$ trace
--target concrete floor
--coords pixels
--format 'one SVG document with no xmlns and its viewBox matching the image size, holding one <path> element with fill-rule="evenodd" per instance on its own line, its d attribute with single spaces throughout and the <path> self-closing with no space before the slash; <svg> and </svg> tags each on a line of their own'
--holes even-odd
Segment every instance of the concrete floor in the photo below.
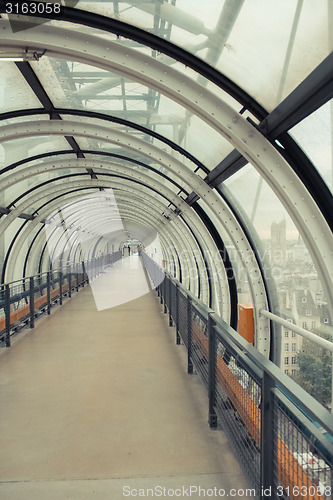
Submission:
<svg viewBox="0 0 333 500">
<path fill-rule="evenodd" d="M 0 350 L 0 500 L 55 500 L 68 498 L 76 500 L 132 498 L 142 488 L 164 487 L 173 489 L 184 488 L 181 497 L 187 496 L 189 486 L 205 488 L 246 488 L 246 483 L 222 430 L 211 430 L 207 423 L 207 394 L 198 376 L 186 374 L 186 352 L 184 347 L 175 345 L 175 330 L 169 327 L 155 292 L 150 292 L 130 302 L 98 312 L 88 285 L 61 306 L 53 307 L 50 316 L 44 316 L 37 320 L 35 330 L 26 330 L 14 339 L 11 348 Z M 190 498 L 202 498 L 202 494 L 196 493 L 192 489 Z"/>
</svg>

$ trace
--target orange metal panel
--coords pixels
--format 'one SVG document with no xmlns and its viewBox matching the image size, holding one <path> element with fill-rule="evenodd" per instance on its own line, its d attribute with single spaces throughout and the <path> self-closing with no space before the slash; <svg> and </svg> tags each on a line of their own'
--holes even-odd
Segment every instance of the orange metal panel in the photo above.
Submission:
<svg viewBox="0 0 333 500">
<path fill-rule="evenodd" d="M 254 344 L 254 328 L 253 305 L 246 305 L 238 304 L 238 311 L 239 315 L 238 320 L 238 331 L 241 336 L 250 343 Z"/>
</svg>

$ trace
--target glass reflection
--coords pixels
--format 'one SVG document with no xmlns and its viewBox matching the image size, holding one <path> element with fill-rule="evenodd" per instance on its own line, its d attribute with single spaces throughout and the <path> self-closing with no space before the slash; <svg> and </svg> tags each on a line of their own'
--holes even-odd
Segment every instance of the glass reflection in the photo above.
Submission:
<svg viewBox="0 0 333 500">
<path fill-rule="evenodd" d="M 250 164 L 224 182 L 220 189 L 242 208 L 243 213 L 247 214 L 248 224 L 252 225 L 261 241 L 263 254 L 259 256 L 262 261 L 268 261 L 270 273 L 265 278 L 273 279 L 277 289 L 279 314 L 283 318 L 289 322 L 321 336 L 328 336 L 332 330 L 332 325 L 328 310 L 326 298 L 317 271 L 307 248 L 292 220 L 276 196 Z M 310 384 L 309 378 L 303 364 L 304 356 L 317 357 L 312 352 L 317 352 L 317 347 L 311 342 L 310 348 L 301 336 L 282 326 L 281 331 L 281 368 L 288 375 L 294 378 L 307 390 L 313 394 L 322 404 L 327 405 L 327 393 L 331 394 L 331 387 L 326 387 L 328 379 L 318 382 L 318 390 L 309 390 Z M 321 398 L 323 383 L 325 387 L 325 398 Z M 267 271 L 264 266 L 263 271 Z"/>
</svg>

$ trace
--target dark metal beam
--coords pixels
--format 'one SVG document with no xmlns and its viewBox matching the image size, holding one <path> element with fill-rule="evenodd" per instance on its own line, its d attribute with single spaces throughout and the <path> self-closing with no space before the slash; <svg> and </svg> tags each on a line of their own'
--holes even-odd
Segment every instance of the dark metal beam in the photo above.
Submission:
<svg viewBox="0 0 333 500">
<path fill-rule="evenodd" d="M 26 220 L 34 220 L 35 217 L 33 215 L 24 213 L 22 213 L 17 217 Z M 1 216 L 4 215 L 8 215 L 11 211 L 9 208 L 1 207 L 0 208 L 0 212 Z"/>
<path fill-rule="evenodd" d="M 298 87 L 275 108 L 259 125 L 259 129 L 263 134 L 271 139 L 275 139 L 285 132 L 289 130 L 324 104 L 333 98 L 333 51 Z"/>
<path fill-rule="evenodd" d="M 16 62 L 15 64 L 23 76 L 26 81 L 29 85 L 45 109 L 47 113 L 52 113 L 54 109 L 53 104 L 44 89 L 38 78 L 32 68 L 28 62 Z"/>
<path fill-rule="evenodd" d="M 205 179 L 206 183 L 212 188 L 214 188 L 229 177 L 245 166 L 249 162 L 235 149 L 230 153 L 209 173 Z"/>
<path fill-rule="evenodd" d="M 57 120 L 61 120 L 60 115 L 56 112 L 52 102 L 49 97 L 44 88 L 40 82 L 37 76 L 28 62 L 16 62 L 15 64 L 41 103 L 45 109 L 38 111 L 42 113 L 46 113 L 50 115 L 50 119 Z M 85 158 L 74 138 L 70 136 L 65 136 L 65 138 L 77 155 L 78 158 Z"/>
<path fill-rule="evenodd" d="M 239 170 L 245 166 L 249 162 L 235 149 L 230 153 L 208 174 L 204 180 L 212 189 L 219 185 L 229 177 Z M 185 200 L 188 205 L 193 205 L 200 197 L 193 191 Z"/>
</svg>

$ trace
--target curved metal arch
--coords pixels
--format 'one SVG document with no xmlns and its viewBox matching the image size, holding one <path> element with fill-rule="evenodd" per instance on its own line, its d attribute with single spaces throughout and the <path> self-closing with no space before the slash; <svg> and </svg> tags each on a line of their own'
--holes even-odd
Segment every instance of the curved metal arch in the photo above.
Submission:
<svg viewBox="0 0 333 500">
<path fill-rule="evenodd" d="M 183 258 L 179 257 L 183 265 L 183 275 L 186 268 L 188 273 L 189 274 L 185 275 L 189 279 L 185 281 L 183 280 L 184 285 L 187 286 L 191 283 L 194 283 L 194 289 L 192 288 L 193 293 L 196 294 L 198 293 L 199 285 L 199 279 L 198 275 L 192 277 L 192 270 L 196 264 L 195 257 L 193 253 L 193 246 L 195 245 L 196 241 L 191 231 L 183 231 L 174 224 L 168 224 L 163 227 L 157 226 L 160 232 L 169 231 L 173 230 L 174 235 L 172 240 L 173 244 L 177 243 L 177 254 L 182 256 Z M 128 212 L 126 208 L 131 206 L 130 202 L 126 202 L 125 209 L 121 210 L 122 215 L 125 215 L 124 220 Z M 134 212 L 136 218 L 137 216 L 137 212 Z M 161 223 L 161 219 L 156 219 L 159 220 L 159 224 Z M 184 256 L 184 249 L 187 250 Z M 176 233 L 179 237 L 174 237 Z M 134 205 L 133 209 L 137 208 Z M 180 254 L 180 249 L 183 251 Z M 200 252 L 200 247 L 198 247 L 198 248 Z M 145 221 L 144 217 L 142 220 Z"/>
<path fill-rule="evenodd" d="M 79 122 L 61 121 L 51 121 L 22 123 L 0 127 L 0 143 L 24 137 L 47 135 L 63 136 L 72 135 L 86 137 L 96 139 L 119 146 L 138 152 L 149 159 L 153 158 L 155 162 L 159 164 L 167 170 L 171 172 L 177 177 L 186 185 L 196 192 L 201 186 L 201 191 L 208 192 L 209 188 L 202 178 L 194 174 L 180 159 L 141 139 L 123 132 L 91 124 Z M 192 179 L 189 184 L 189 177 Z"/>
<path fill-rule="evenodd" d="M 192 231 L 193 234 L 193 228 L 190 227 L 194 225 L 194 227 L 200 231 L 200 230 L 197 226 L 199 225 L 194 221 L 190 222 L 186 222 L 184 219 L 184 221 L 188 228 L 188 230 Z M 153 200 L 155 204 L 160 204 L 160 202 L 154 198 L 152 196 L 152 200 Z M 201 229 L 201 233 L 202 235 L 204 232 L 204 225 Z M 21 237 L 21 241 L 25 238 L 25 234 L 24 233 Z M 118 187 L 116 190 L 117 193 L 123 193 L 123 191 L 118 191 Z M 175 219 L 174 221 L 177 225 L 178 220 L 179 219 Z M 145 199 L 146 200 L 147 198 L 147 194 L 144 193 Z M 168 213 L 166 209 L 164 207 L 164 212 Z M 207 247 L 207 251 L 209 251 L 209 247 Z M 121 194 L 122 199 L 123 198 L 123 194 Z M 39 213 L 40 211 L 40 209 L 36 209 L 38 210 Z M 180 231 L 183 231 L 183 229 L 180 229 Z M 140 200 L 139 198 L 138 196 L 138 200 Z M 131 189 L 129 188 L 128 188 L 129 190 Z M 40 216 L 43 217 L 43 215 Z"/>
<path fill-rule="evenodd" d="M 24 236 L 25 235 L 22 235 L 22 239 Z M 40 211 L 40 209 L 36 209 L 39 211 Z M 167 209 L 164 210 L 167 212 Z M 63 186 L 63 185 L 62 184 L 62 186 Z M 72 188 L 72 185 L 71 186 Z M 155 202 L 155 199 L 154 200 Z"/>
<path fill-rule="evenodd" d="M 227 215 L 227 230 L 232 227 L 233 215 L 228 209 L 228 215 L 225 208 L 221 209 L 220 205 L 221 199 L 216 197 L 209 189 L 207 191 L 207 187 L 208 186 L 204 185 L 204 190 L 206 193 L 201 193 L 204 199 L 206 197 L 207 201 L 211 200 L 212 209 L 215 209 L 215 213 L 218 219 L 220 216 L 220 214 Z M 256 264 L 253 262 L 249 263 L 245 261 L 244 266 L 248 271 L 248 273 L 251 277 L 251 271 L 256 268 Z M 238 241 L 243 244 L 244 248 L 243 254 L 241 251 L 241 255 L 244 255 L 244 259 L 248 257 L 249 247 L 248 245 L 243 243 L 243 239 Z M 253 294 L 253 296 L 257 296 L 262 300 L 263 295 L 260 289 L 257 294 Z M 251 282 L 256 286 L 260 288 L 260 283 L 257 278 L 254 283 L 254 281 Z M 266 306 L 266 302 L 261 302 L 257 309 L 259 309 Z M 231 229 L 230 235 L 231 239 L 234 239 L 233 230 Z M 203 181 L 196 179 L 202 186 Z M 6 218 L 7 220 L 11 215 L 10 213 Z M 237 224 L 236 231 L 240 229 Z M 238 242 L 235 241 L 236 247 Z M 179 206 L 179 203 L 175 202 L 178 206 Z M 256 269 L 254 272 L 257 273 Z M 187 209 L 189 207 L 186 205 Z M 223 220 L 221 222 L 223 225 Z M 257 274 L 258 278 L 260 276 Z"/>
<path fill-rule="evenodd" d="M 52 178 L 38 185 L 33 187 L 26 191 L 13 201 L 7 208 L 9 209 L 25 196 L 45 185 L 58 181 L 60 179 L 68 178 L 72 176 L 83 175 L 87 175 L 87 169 L 92 169 L 100 175 L 104 175 L 104 169 L 106 169 L 105 176 L 109 171 L 120 172 L 129 175 L 134 172 L 139 174 L 142 176 L 144 173 L 140 171 L 132 170 L 122 164 L 112 163 L 104 163 L 104 165 L 100 165 L 96 160 L 84 159 L 78 159 L 67 161 L 60 160 L 53 162 L 47 162 L 20 169 L 19 174 L 14 173 L 6 176 L 0 187 L 0 192 L 4 191 L 9 188 L 37 174 L 41 174 L 53 171 L 81 168 L 85 171 L 78 174 L 69 174 L 65 176 Z M 186 196 L 187 192 L 171 178 L 164 174 L 152 168 L 151 170 L 159 176 L 165 179 L 178 188 L 183 191 Z"/>
<path fill-rule="evenodd" d="M 99 179 L 91 179 L 87 180 L 83 180 L 70 183 L 63 183 L 55 188 L 51 194 L 49 190 L 43 190 L 39 192 L 34 196 L 24 201 L 10 212 L 3 221 L 0 221 L 0 231 L 4 232 L 9 226 L 18 216 L 19 214 L 24 212 L 32 205 L 38 202 L 52 194 L 60 192 L 67 186 L 67 189 L 85 187 L 93 187 L 97 188 L 104 187 L 113 187 L 106 184 L 106 181 Z M 168 192 L 168 197 L 158 191 L 156 193 L 169 200 L 168 201 L 172 204 L 176 205 L 184 210 L 191 210 L 182 199 L 181 201 L 173 192 Z M 112 177 L 125 179 L 131 181 L 147 186 L 147 184 L 137 179 L 109 173 L 105 173 L 103 177 Z M 154 182 L 150 178 L 151 186 L 150 190 L 154 191 Z M 42 209 L 41 205 L 36 211 Z M 166 187 L 164 192 L 167 192 Z M 142 173 L 140 177 L 143 177 Z"/>
<path fill-rule="evenodd" d="M 11 242 L 5 256 L 4 261 L 2 268 L 1 275 L 1 283 L 5 283 L 5 276 L 7 268 L 8 261 L 14 245 L 20 233 L 28 222 L 32 222 L 36 221 L 36 219 L 32 219 L 34 220 L 32 221 L 27 220 L 23 222 L 21 226 L 17 231 L 13 238 L 12 237 Z M 78 189 L 74 192 L 77 192 L 83 190 L 89 189 L 90 188 L 81 188 L 83 189 Z M 34 214 L 40 210 L 43 206 L 37 209 Z M 46 203 L 49 203 L 54 200 L 50 200 Z M 92 188 L 90 189 L 95 189 L 96 188 Z M 58 197 L 54 198 L 57 199 Z M 40 222 L 39 220 L 38 223 Z"/>
<path fill-rule="evenodd" d="M 86 164 L 84 160 L 76 160 L 76 166 L 81 167 L 83 166 L 88 167 L 88 166 L 90 167 L 94 165 L 90 164 Z M 148 188 L 151 189 L 151 179 L 147 177 L 147 184 L 144 186 L 146 187 L 150 187 Z M 102 176 L 103 175 L 110 175 L 107 173 L 103 172 Z M 165 207 L 164 209 L 164 212 L 168 213 L 168 209 L 167 211 Z M 70 166 L 74 166 L 72 165 L 68 165 L 66 162 L 66 167 Z M 148 182 L 150 182 L 150 185 L 148 186 Z M 41 209 L 39 208 L 36 210 L 38 211 Z M 83 161 L 84 165 L 81 164 Z M 124 178 L 127 180 L 128 180 L 128 178 Z M 140 174 L 141 176 L 142 179 L 142 174 Z M 195 225 L 197 225 L 196 223 Z M 101 177 L 101 174 L 100 175 Z M 169 212 L 170 214 L 170 211 Z"/>
<path fill-rule="evenodd" d="M 160 134 L 154 131 L 136 123 L 122 118 L 104 114 L 99 112 L 79 109 L 53 108 L 52 112 L 61 115 L 83 116 L 87 118 L 92 118 L 123 125 L 129 128 L 140 131 L 162 142 L 185 157 L 193 163 L 207 174 L 209 173 L 209 169 L 188 151 L 174 142 Z M 44 115 L 45 114 L 49 115 L 50 111 L 44 109 L 40 109 L 22 109 L 18 111 L 13 111 L 0 114 L 0 121 L 13 118 L 18 118 L 24 116 Z"/>
<path fill-rule="evenodd" d="M 198 57 L 188 52 L 180 46 L 176 45 L 169 41 L 154 34 L 114 18 L 110 18 L 94 13 L 68 7 L 61 6 L 61 13 L 56 15 L 58 20 L 80 24 L 128 38 L 134 40 L 143 45 L 155 49 L 159 52 L 163 53 L 189 67 L 208 80 L 212 82 L 230 95 L 239 102 L 259 119 L 265 118 L 268 114 L 266 110 L 256 101 L 240 87 L 219 71 Z M 44 12 L 38 16 L 49 19 L 49 16 Z M 0 13 L 5 11 L 0 7 Z"/>
<path fill-rule="evenodd" d="M 288 211 L 302 235 L 305 242 L 319 271 L 330 306 L 333 310 L 332 289 L 332 271 L 327 263 L 331 253 L 330 249 L 332 245 L 326 240 L 332 240 L 332 236 L 328 231 L 328 227 L 318 207 L 311 198 L 308 192 L 299 182 L 299 178 L 268 141 L 250 124 L 243 119 L 216 97 L 206 90 L 200 94 L 199 87 L 196 83 L 174 73 L 171 68 L 163 72 L 167 74 L 163 81 L 157 79 L 164 65 L 159 65 L 156 61 L 146 60 L 146 67 L 142 65 L 144 57 L 139 61 L 138 53 L 135 54 L 137 61 L 131 61 L 133 71 L 129 71 L 129 62 L 132 55 L 130 50 L 117 47 L 118 52 L 122 52 L 123 60 L 118 69 L 122 68 L 121 74 L 131 75 L 135 74 L 140 81 L 151 81 L 151 86 L 173 98 L 202 118 L 214 128 L 221 131 L 234 145 L 258 170 L 272 188 Z M 313 214 L 316 218 L 316 224 L 311 228 L 312 234 L 308 232 L 308 219 L 312 220 Z M 91 58 L 81 54 L 78 50 L 75 56 L 84 61 L 92 62 Z M 103 61 L 103 55 L 96 64 L 104 69 L 110 67 Z M 68 51 L 62 47 L 62 53 L 75 53 L 73 49 Z M 98 58 L 101 54 L 95 51 L 94 58 Z M 73 43 L 73 36 L 69 36 L 71 46 Z M 187 98 L 192 93 L 192 100 Z M 154 71 L 155 80 L 151 77 Z M 295 197 L 297 201 L 295 206 Z"/>
<path fill-rule="evenodd" d="M 327 223 L 306 189 L 299 182 L 299 178 L 264 136 L 226 104 L 206 89 L 202 91 L 202 87 L 185 76 L 175 72 L 171 67 L 165 70 L 165 66 L 157 61 L 132 50 L 118 45 L 111 42 L 97 41 L 92 37 L 85 36 L 88 46 L 83 55 L 79 48 L 77 34 L 67 32 L 66 43 L 59 43 L 60 32 L 66 33 L 62 30 L 57 30 L 57 37 L 54 31 L 50 34 L 48 26 L 48 44 L 43 39 L 43 26 L 37 36 L 38 40 L 33 39 L 33 45 L 40 44 L 53 55 L 73 55 L 80 60 L 106 69 L 110 68 L 110 60 L 106 56 L 107 51 L 111 46 L 115 48 L 111 66 L 115 67 L 123 74 L 134 76 L 145 84 L 149 83 L 154 88 L 169 96 L 192 111 L 225 136 L 258 170 L 272 188 L 293 219 L 309 249 L 319 271 L 330 304 L 333 304 L 331 287 L 333 272 L 325 262 L 330 254 L 331 242 L 332 236 L 328 231 Z M 3 32 L 6 44 L 32 44 L 29 38 L 29 29 L 17 36 L 23 40 L 10 36 L 9 29 L 4 25 L 3 30 L 7 29 L 7 33 Z M 311 230 L 313 235 L 308 232 L 308 224 L 314 214 L 316 222 Z M 62 48 L 52 52 L 57 42 Z M 166 74 L 165 78 L 161 80 L 162 73 Z M 69 43 L 72 49 L 66 49 Z M 297 192 L 294 188 L 294 182 L 297 186 Z M 298 200 L 295 206 L 295 196 Z"/>
<path fill-rule="evenodd" d="M 48 152 L 28 157 L 13 163 L 4 168 L 0 171 L 0 175 L 5 173 L 18 167 L 29 162 L 49 157 L 67 154 L 70 155 L 77 155 L 76 151 L 72 150 L 60 150 L 58 151 Z M 155 169 L 148 164 L 131 157 L 105 151 L 100 151 L 83 149 L 80 151 L 84 154 L 91 154 L 97 156 L 104 156 L 121 159 L 137 165 L 151 170 Z M 160 174 L 163 176 L 163 173 Z"/>
<path fill-rule="evenodd" d="M 107 69 L 112 66 L 117 67 L 119 72 L 131 76 L 135 75 L 137 80 L 149 85 L 173 99 L 196 114 L 228 139 L 258 170 L 272 188 L 293 219 L 309 249 L 313 259 L 317 266 L 331 308 L 333 308 L 332 273 L 327 258 L 331 253 L 332 236 L 328 231 L 328 227 L 318 207 L 306 189 L 301 185 L 297 176 L 264 136 L 226 104 L 205 88 L 204 92 L 201 86 L 170 68 L 165 69 L 164 65 L 143 55 L 126 48 L 113 45 L 116 49 L 111 62 L 107 55 L 107 50 L 111 48 L 111 43 L 97 41 L 92 37 L 84 39 L 91 43 L 84 56 L 80 50 L 78 37 L 72 33 L 67 35 L 71 49 L 65 47 L 54 38 L 54 30 L 50 38 L 50 33 L 48 29 L 48 49 L 54 43 L 63 46 L 52 53 L 52 47 L 50 54 L 75 56 L 78 60 Z M 253 279 L 250 283 L 253 288 L 259 291 L 252 296 L 266 297 L 266 293 L 259 278 L 261 273 L 256 265 L 257 279 Z M 308 230 L 308 219 L 312 220 L 314 214 L 317 222 L 311 228 L 312 235 Z M 255 303 L 255 308 L 258 312 L 261 307 L 268 307 L 265 299 L 263 303 Z M 25 31 L 22 36 L 24 44 L 31 43 Z M 245 262 L 245 268 L 251 277 L 251 270 Z M 23 42 L 16 40 L 11 40 L 15 45 Z M 165 74 L 161 82 L 161 73 Z M 256 322 L 262 322 L 257 316 Z"/>
<path fill-rule="evenodd" d="M 172 241 L 180 243 L 182 248 L 188 247 L 188 251 L 186 255 L 191 257 L 191 242 L 187 242 L 186 232 L 185 234 L 183 230 L 177 229 L 177 226 L 169 225 L 167 230 L 164 226 L 163 231 L 168 231 L 172 237 Z M 158 220 L 159 226 L 156 226 L 157 229 L 160 225 L 163 220 L 159 212 L 157 212 L 160 217 L 156 217 L 152 212 L 146 212 L 145 217 L 140 220 L 144 221 L 151 220 L 152 217 L 157 220 Z M 137 218 L 137 205 L 133 205 L 127 200 L 122 200 L 120 204 L 118 201 L 118 207 L 121 208 L 119 212 L 123 215 L 122 203 L 126 203 L 125 208 L 133 206 L 133 213 L 135 213 Z M 194 262 L 190 262 L 191 259 L 186 263 L 186 267 L 192 267 Z M 190 232 L 189 226 L 187 231 L 192 237 L 193 232 Z M 61 237 L 64 236 L 64 233 L 70 231 L 66 229 L 62 234 Z M 97 236 L 92 234 L 92 238 L 96 238 Z M 71 234 L 69 234 L 67 238 L 71 238 Z M 71 215 L 76 216 L 76 212 Z M 59 253 L 63 255 L 63 250 Z M 89 230 L 89 227 L 84 227 Z M 197 289 L 193 291 L 196 293 Z M 72 225 L 73 221 L 70 221 Z M 89 223 L 93 225 L 93 222 Z M 57 250 L 54 248 L 54 252 Z M 22 239 L 24 236 L 22 234 Z"/>
</svg>

